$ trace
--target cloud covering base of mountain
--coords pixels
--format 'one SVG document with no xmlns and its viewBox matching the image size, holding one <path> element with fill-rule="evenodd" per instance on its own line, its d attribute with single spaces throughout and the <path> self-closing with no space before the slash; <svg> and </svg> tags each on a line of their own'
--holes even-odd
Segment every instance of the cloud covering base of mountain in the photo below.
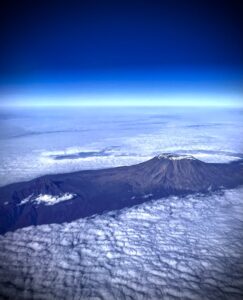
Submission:
<svg viewBox="0 0 243 300">
<path fill-rule="evenodd" d="M 196 195 L 182 198 L 174 197 L 148 202 L 132 208 L 79 220 L 68 224 L 55 224 L 24 228 L 0 237 L 0 296 L 13 299 L 141 299 L 242 299 L 243 295 L 243 205 L 242 198 L 243 188 L 210 194 L 210 196 Z"/>
</svg>

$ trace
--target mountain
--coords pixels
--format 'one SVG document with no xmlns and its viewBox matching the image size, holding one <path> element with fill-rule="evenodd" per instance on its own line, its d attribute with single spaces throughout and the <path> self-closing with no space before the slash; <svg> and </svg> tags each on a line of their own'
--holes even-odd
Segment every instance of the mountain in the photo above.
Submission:
<svg viewBox="0 0 243 300">
<path fill-rule="evenodd" d="M 67 222 L 80 218 L 85 217 L 142 203 L 151 199 L 156 199 L 171 195 L 184 195 L 192 193 L 205 193 L 222 188 L 233 188 L 243 183 L 243 167 L 242 160 L 230 163 L 206 163 L 191 156 L 168 154 L 163 154 L 137 165 L 98 170 L 82 171 L 72 173 L 43 176 L 27 182 L 22 182 L 9 185 L 0 188 L 0 234 L 31 225 Z"/>
</svg>

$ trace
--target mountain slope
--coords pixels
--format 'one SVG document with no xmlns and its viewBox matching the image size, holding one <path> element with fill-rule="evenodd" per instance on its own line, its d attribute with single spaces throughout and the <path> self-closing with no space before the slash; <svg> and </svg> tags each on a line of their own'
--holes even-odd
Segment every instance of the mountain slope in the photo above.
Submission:
<svg viewBox="0 0 243 300">
<path fill-rule="evenodd" d="M 206 163 L 189 156 L 183 156 L 171 154 L 164 154 L 142 163 L 131 166 L 99 170 L 83 171 L 73 173 L 42 176 L 32 181 L 13 184 L 0 188 L 0 233 L 31 225 L 68 222 L 80 218 L 138 204 L 149 200 L 171 195 L 183 195 L 191 193 L 199 192 L 203 193 L 218 189 L 222 187 L 228 188 L 232 188 L 243 183 L 243 165 L 240 161 L 229 164 Z"/>
</svg>

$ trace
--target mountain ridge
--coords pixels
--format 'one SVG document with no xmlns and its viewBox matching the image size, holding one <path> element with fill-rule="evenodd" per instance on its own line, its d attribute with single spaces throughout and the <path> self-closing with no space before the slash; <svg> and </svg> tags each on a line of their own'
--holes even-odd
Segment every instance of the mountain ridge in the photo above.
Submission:
<svg viewBox="0 0 243 300">
<path fill-rule="evenodd" d="M 187 155 L 164 153 L 144 162 L 134 165 L 105 169 L 81 171 L 61 174 L 45 175 L 29 181 L 11 184 L 0 188 L 0 233 L 2 234 L 10 230 L 33 225 L 69 222 L 76 219 L 102 213 L 106 211 L 115 210 L 139 204 L 152 199 L 156 199 L 172 195 L 185 195 L 193 193 L 205 193 L 222 188 L 233 188 L 243 183 L 243 168 L 242 161 L 237 161 L 230 163 L 207 163 Z"/>
</svg>

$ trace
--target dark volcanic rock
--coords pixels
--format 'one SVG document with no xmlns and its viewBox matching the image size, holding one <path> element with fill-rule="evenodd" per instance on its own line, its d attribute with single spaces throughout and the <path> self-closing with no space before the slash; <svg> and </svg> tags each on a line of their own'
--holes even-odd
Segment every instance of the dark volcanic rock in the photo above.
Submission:
<svg viewBox="0 0 243 300">
<path fill-rule="evenodd" d="M 224 163 L 206 163 L 189 156 L 183 156 L 168 154 L 164 154 L 142 163 L 136 165 L 130 166 L 99 170 L 83 171 L 73 173 L 53 175 L 48 175 L 26 182 L 13 184 L 0 188 L 0 233 L 31 225 L 68 222 L 80 218 L 102 213 L 106 211 L 119 209 L 141 203 L 145 201 L 171 195 L 184 195 L 197 192 L 205 193 L 211 191 L 222 188 L 233 188 L 243 183 L 243 168 L 242 161 L 233 162 L 228 164 Z M 47 202 L 51 199 L 52 203 Z"/>
</svg>

